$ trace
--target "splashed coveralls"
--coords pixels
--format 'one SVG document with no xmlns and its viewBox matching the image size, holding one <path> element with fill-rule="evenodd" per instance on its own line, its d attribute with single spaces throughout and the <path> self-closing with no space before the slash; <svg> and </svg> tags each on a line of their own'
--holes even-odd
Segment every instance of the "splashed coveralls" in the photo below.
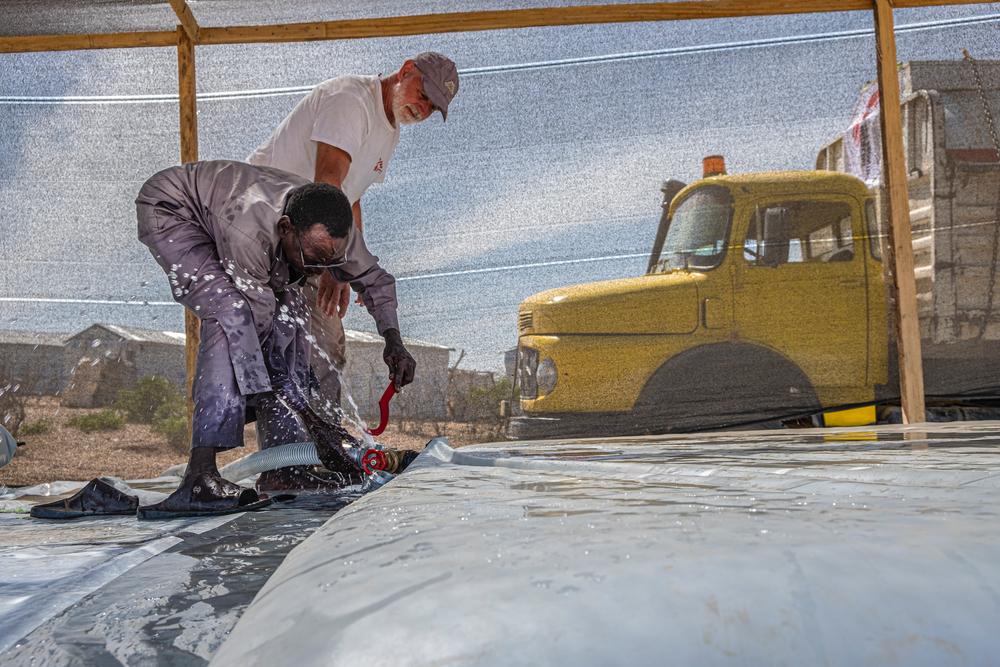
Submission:
<svg viewBox="0 0 1000 667">
<path fill-rule="evenodd" d="M 192 447 L 232 448 L 242 445 L 248 398 L 256 409 L 262 448 L 306 439 L 294 417 L 272 396 L 272 384 L 290 377 L 307 394 L 310 354 L 309 314 L 304 305 L 299 283 L 281 249 L 277 227 L 289 191 L 310 181 L 276 169 L 228 161 L 204 161 L 172 167 L 155 174 L 142 187 L 137 198 L 138 239 L 146 245 L 168 277 L 174 299 L 195 313 L 201 320 L 201 339 L 193 388 L 194 409 Z M 343 265 L 329 270 L 337 280 L 351 283 L 374 318 L 379 334 L 398 326 L 394 277 L 380 267 L 365 245 L 362 235 L 352 224 Z"/>
</svg>

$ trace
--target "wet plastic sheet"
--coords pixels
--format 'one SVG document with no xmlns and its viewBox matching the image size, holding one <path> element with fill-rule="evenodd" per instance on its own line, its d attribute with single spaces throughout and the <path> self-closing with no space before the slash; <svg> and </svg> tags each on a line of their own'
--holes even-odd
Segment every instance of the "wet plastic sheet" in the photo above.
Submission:
<svg viewBox="0 0 1000 667">
<path fill-rule="evenodd" d="M 1000 484 L 1000 423 L 934 426 L 925 434 L 908 427 L 881 427 L 878 432 L 763 433 L 486 446 L 453 450 L 437 441 L 405 474 L 337 515 L 291 553 L 261 591 L 213 660 L 213 665 L 296 665 L 757 664 L 987 664 L 1000 653 L 1000 569 L 1000 514 L 995 501 Z"/>
<path fill-rule="evenodd" d="M 60 522 L 35 520 L 24 514 L 33 502 L 44 502 L 73 492 L 83 483 L 57 482 L 8 493 L 0 518 L 0 665 L 150 664 L 205 665 L 259 588 L 290 550 L 333 513 L 358 496 L 354 493 L 307 495 L 265 511 L 214 517 L 142 522 L 128 516 Z M 131 484 L 144 504 L 163 496 L 154 490 L 140 489 Z M 163 479 L 143 484 L 164 490 Z"/>
<path fill-rule="evenodd" d="M 199 533 L 216 527 L 233 516 L 220 517 L 210 521 L 183 520 L 160 524 L 139 524 L 130 517 L 89 522 L 85 527 L 78 524 L 40 526 L 22 516 L 0 515 L 4 538 L 4 591 L 0 596 L 0 620 L 3 630 L 0 640 L 0 652 L 8 649 L 48 619 L 55 616 L 122 574 L 182 541 L 177 532 Z"/>
</svg>

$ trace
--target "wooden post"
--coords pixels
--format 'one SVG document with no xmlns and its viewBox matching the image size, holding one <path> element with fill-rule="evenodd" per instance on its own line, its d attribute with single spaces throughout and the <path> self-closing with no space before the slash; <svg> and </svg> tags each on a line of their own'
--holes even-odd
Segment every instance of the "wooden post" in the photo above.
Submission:
<svg viewBox="0 0 1000 667">
<path fill-rule="evenodd" d="M 892 241 L 894 266 L 892 274 L 895 299 L 900 390 L 904 423 L 925 422 L 924 388 L 909 208 L 909 201 L 903 141 L 896 49 L 894 37 L 893 10 L 889 0 L 874 0 L 874 15 L 877 51 L 877 64 L 880 96 L 883 161 L 882 175 L 888 204 L 887 222 Z"/>
<path fill-rule="evenodd" d="M 192 162 L 198 160 L 198 140 L 196 86 L 195 45 L 187 31 L 178 25 L 177 32 L 179 90 L 181 162 Z M 200 322 L 191 310 L 185 309 L 185 329 L 186 367 L 188 406 L 188 425 L 190 430 L 193 413 L 192 386 L 195 377 L 197 356 L 200 340 Z"/>
</svg>

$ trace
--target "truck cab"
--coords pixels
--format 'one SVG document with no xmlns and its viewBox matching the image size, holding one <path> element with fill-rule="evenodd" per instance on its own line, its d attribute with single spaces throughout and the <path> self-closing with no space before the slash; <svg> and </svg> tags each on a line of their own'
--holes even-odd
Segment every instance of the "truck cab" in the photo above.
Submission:
<svg viewBox="0 0 1000 667">
<path fill-rule="evenodd" d="M 825 171 L 791 171 L 706 177 L 682 189 L 668 202 L 661 228 L 662 249 L 655 248 L 648 272 L 640 277 L 578 285 L 541 292 L 526 299 L 520 306 L 517 372 L 521 413 L 510 422 L 514 437 L 650 433 L 767 424 L 811 415 L 824 407 L 871 403 L 876 384 L 887 381 L 886 337 L 885 318 L 885 295 L 879 247 L 870 234 L 876 221 L 874 199 L 863 183 L 853 176 Z"/>
</svg>

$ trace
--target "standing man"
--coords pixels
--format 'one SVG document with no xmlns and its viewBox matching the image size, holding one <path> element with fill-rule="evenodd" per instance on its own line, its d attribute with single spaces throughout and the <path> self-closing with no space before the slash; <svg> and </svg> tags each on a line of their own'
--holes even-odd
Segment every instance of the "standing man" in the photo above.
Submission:
<svg viewBox="0 0 1000 667">
<path fill-rule="evenodd" d="M 318 183 L 327 183 L 341 188 L 351 203 L 354 224 L 362 230 L 361 196 L 371 184 L 384 181 L 384 175 L 399 139 L 400 125 L 422 122 L 436 110 L 446 119 L 449 104 L 458 92 L 458 74 L 454 63 L 443 54 L 424 52 L 405 62 L 398 71 L 384 78 L 373 76 L 341 76 L 321 83 L 299 102 L 266 142 L 250 155 L 248 163 L 282 169 Z M 309 279 L 304 292 L 309 308 L 319 354 L 312 362 L 322 396 L 337 407 L 340 400 L 339 373 L 345 363 L 345 336 L 341 320 L 346 314 L 350 297 L 350 286 L 328 273 Z"/>
<path fill-rule="evenodd" d="M 378 265 L 354 227 L 350 204 L 338 187 L 316 183 L 279 170 L 226 161 L 208 161 L 171 167 L 153 176 L 143 185 L 137 199 L 138 235 L 168 276 L 174 299 L 201 318 L 201 337 L 192 394 L 194 403 L 192 446 L 187 472 L 179 489 L 161 503 L 140 509 L 140 517 L 161 518 L 240 511 L 266 503 L 254 492 L 222 478 L 216 465 L 216 451 L 242 446 L 248 404 L 255 408 L 261 448 L 308 440 L 294 414 L 301 417 L 329 466 L 349 474 L 357 468 L 343 450 L 337 429 L 320 420 L 305 399 L 309 382 L 308 325 L 299 284 L 306 277 L 324 272 L 352 285 L 375 320 L 378 331 L 385 339 L 384 359 L 395 382 L 400 386 L 412 382 L 415 363 L 401 342 L 393 277 Z"/>
</svg>

